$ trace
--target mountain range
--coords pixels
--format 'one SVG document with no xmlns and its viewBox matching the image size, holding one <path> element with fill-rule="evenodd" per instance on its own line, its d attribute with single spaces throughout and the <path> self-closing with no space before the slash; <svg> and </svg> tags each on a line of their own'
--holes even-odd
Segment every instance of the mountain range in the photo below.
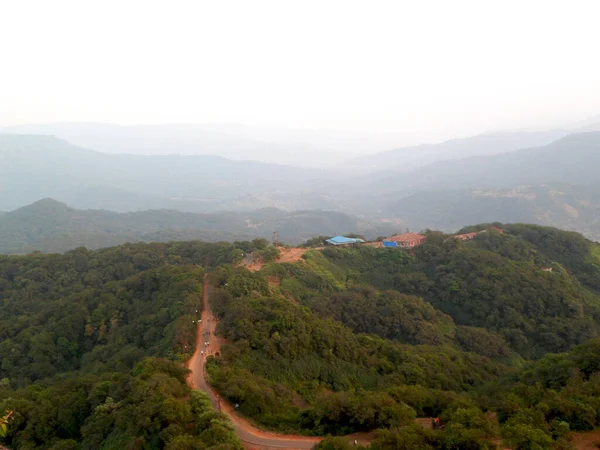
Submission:
<svg viewBox="0 0 600 450">
<path fill-rule="evenodd" d="M 454 160 L 436 162 L 401 176 L 384 177 L 371 185 L 375 187 L 385 187 L 385 189 L 409 189 L 414 190 L 438 188 L 443 189 L 485 187 L 504 187 L 525 184 L 562 183 L 571 183 L 586 184 L 595 183 L 597 179 L 596 168 L 600 160 L 600 132 L 584 132 L 566 136 L 546 145 L 486 156 L 479 156 Z"/>
<path fill-rule="evenodd" d="M 36 124 L 15 126 L 6 128 L 0 132 L 18 134 L 52 135 L 84 148 L 91 148 L 104 153 L 119 154 L 165 155 L 169 154 L 190 155 L 219 155 L 234 160 L 254 160 L 266 162 L 316 168 L 334 165 L 343 160 L 368 152 L 373 153 L 394 147 L 398 141 L 396 137 L 351 131 L 295 129 L 264 129 L 232 124 L 174 125 L 121 125 L 105 123 L 60 123 L 58 124 Z"/>
<path fill-rule="evenodd" d="M 445 161 L 476 156 L 485 156 L 509 152 L 525 148 L 546 145 L 567 135 L 569 131 L 561 130 L 548 130 L 533 132 L 501 132 L 484 134 L 463 138 L 453 139 L 437 144 L 427 144 L 393 149 L 372 155 L 368 155 L 352 159 L 346 163 L 346 167 L 358 170 L 372 172 L 391 170 L 403 173 L 440 161 Z"/>
<path fill-rule="evenodd" d="M 312 168 L 342 169 L 354 173 L 368 173 L 386 170 L 406 172 L 438 161 L 503 153 L 520 149 L 545 145 L 571 133 L 586 131 L 600 130 L 600 121 L 596 117 L 585 123 L 559 129 L 531 131 L 501 131 L 447 140 L 442 142 L 408 146 L 397 146 L 403 140 L 395 135 L 372 134 L 355 131 L 292 129 L 266 129 L 230 124 L 176 125 L 121 125 L 105 123 L 74 123 L 34 124 L 0 128 L 0 134 L 51 135 L 77 146 L 111 154 L 164 155 L 219 155 L 232 160 L 250 160 Z"/>
<path fill-rule="evenodd" d="M 556 226 L 581 232 L 592 239 L 600 239 L 600 181 L 595 173 L 600 165 L 600 132 L 588 132 L 570 135 L 545 146 L 485 157 L 477 157 L 454 161 L 439 162 L 402 177 L 389 177 L 373 183 L 370 192 L 398 192 L 398 199 L 385 203 L 383 215 L 400 217 L 413 227 L 431 227 L 447 230 L 460 228 L 463 223 L 495 221 L 535 223 Z"/>
<path fill-rule="evenodd" d="M 14 210 L 48 197 L 82 210 L 103 210 L 125 213 L 149 210 L 166 210 L 197 213 L 235 211 L 246 214 L 266 208 L 274 208 L 282 212 L 303 211 L 334 211 L 354 218 L 337 227 L 313 229 L 312 234 L 336 234 L 367 229 L 370 223 L 381 224 L 381 220 L 414 230 L 429 228 L 452 231 L 468 223 L 494 222 L 524 222 L 556 226 L 581 232 L 594 240 L 600 237 L 600 192 L 595 169 L 600 166 L 600 132 L 592 131 L 569 134 L 544 145 L 514 150 L 520 144 L 545 142 L 565 132 L 559 130 L 540 133 L 504 133 L 478 136 L 419 148 L 415 147 L 396 150 L 344 163 L 333 169 L 311 169 L 250 161 L 234 161 L 222 157 L 203 155 L 140 155 L 103 153 L 76 146 L 56 137 L 35 135 L 0 134 L 0 210 Z M 416 165 L 423 164 L 428 155 L 441 160 L 409 170 L 398 162 L 413 156 Z M 159 231 L 133 228 L 126 235 L 131 239 Z M 220 227 L 219 232 L 245 236 L 245 230 L 236 227 Z M 211 230 L 202 224 L 189 227 L 176 223 L 164 228 Z M 297 232 L 288 235 L 293 242 L 309 234 L 300 226 Z M 362 175 L 347 167 L 353 164 L 365 166 Z M 474 152 L 477 156 L 459 157 Z M 269 225 L 269 234 L 277 227 Z"/>
<path fill-rule="evenodd" d="M 303 196 L 305 187 L 328 183 L 332 176 L 321 171 L 249 161 L 234 161 L 216 156 L 194 155 L 158 155 L 150 156 L 123 154 L 111 155 L 75 146 L 63 140 L 49 136 L 0 134 L 0 209 L 9 210 L 23 206 L 45 197 L 51 197 L 76 207 L 106 209 L 123 212 L 148 209 L 167 208 L 196 212 L 212 210 L 249 210 L 267 206 L 279 206 L 292 210 L 332 206 L 326 202 L 317 207 L 318 200 Z"/>
<path fill-rule="evenodd" d="M 186 240 L 221 241 L 248 240 L 259 238 L 271 239 L 275 231 L 279 232 L 280 239 L 289 243 L 300 243 L 314 236 L 323 235 L 331 236 L 340 232 L 359 232 L 373 238 L 382 233 L 388 234 L 398 230 L 392 224 L 372 223 L 341 213 L 322 211 L 304 211 L 286 212 L 271 208 L 244 213 L 240 212 L 218 212 L 206 214 L 191 213 L 169 210 L 153 210 L 125 213 L 119 213 L 102 210 L 78 210 L 52 199 L 47 198 L 25 207 L 0 215 L 0 253 L 25 253 L 37 250 L 45 252 L 61 252 L 81 246 L 93 249 L 112 246 L 130 242 L 161 242 Z"/>
</svg>

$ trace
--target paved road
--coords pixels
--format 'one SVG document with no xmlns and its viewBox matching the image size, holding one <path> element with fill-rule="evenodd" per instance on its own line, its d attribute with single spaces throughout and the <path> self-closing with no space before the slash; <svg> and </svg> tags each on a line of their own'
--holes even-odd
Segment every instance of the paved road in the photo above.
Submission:
<svg viewBox="0 0 600 450">
<path fill-rule="evenodd" d="M 205 364 L 207 355 L 214 354 L 219 351 L 220 343 L 218 338 L 214 336 L 215 322 L 208 302 L 209 286 L 205 275 L 203 301 L 204 305 L 200 322 L 197 327 L 196 351 L 187 365 L 192 372 L 190 379 L 191 385 L 196 389 L 201 389 L 207 392 L 214 407 L 227 414 L 230 418 L 241 441 L 245 444 L 246 448 L 253 449 L 309 449 L 322 439 L 302 436 L 288 435 L 283 435 L 261 431 L 236 414 L 231 405 L 222 399 L 208 384 L 205 372 Z M 207 347 L 204 342 L 210 343 Z"/>
</svg>

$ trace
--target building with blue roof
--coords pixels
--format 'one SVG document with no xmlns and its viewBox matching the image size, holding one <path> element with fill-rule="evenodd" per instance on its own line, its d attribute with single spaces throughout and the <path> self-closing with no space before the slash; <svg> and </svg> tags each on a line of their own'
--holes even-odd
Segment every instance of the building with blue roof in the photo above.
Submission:
<svg viewBox="0 0 600 450">
<path fill-rule="evenodd" d="M 325 242 L 331 245 L 347 245 L 360 243 L 364 243 L 365 241 L 361 239 L 357 238 L 349 238 L 342 236 L 336 236 L 326 240 Z"/>
</svg>

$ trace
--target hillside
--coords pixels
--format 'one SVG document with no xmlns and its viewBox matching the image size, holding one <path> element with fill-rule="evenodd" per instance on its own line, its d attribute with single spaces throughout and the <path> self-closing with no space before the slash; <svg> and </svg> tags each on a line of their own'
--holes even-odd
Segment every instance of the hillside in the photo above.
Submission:
<svg viewBox="0 0 600 450">
<path fill-rule="evenodd" d="M 594 168 L 600 163 L 600 132 L 589 132 L 569 135 L 545 146 L 486 156 L 450 160 L 399 173 L 387 169 L 364 176 L 303 169 L 207 156 L 147 156 L 100 153 L 76 147 L 52 137 L 20 135 L 0 135 L 0 210 L 17 209 L 47 196 L 80 209 L 99 209 L 121 212 L 164 210 L 201 213 L 221 211 L 243 211 L 254 226 L 240 228 L 240 220 L 231 215 L 218 229 L 209 219 L 174 218 L 175 213 L 159 213 L 170 218 L 147 217 L 140 220 L 157 221 L 161 226 L 121 229 L 113 224 L 110 232 L 67 231 L 67 235 L 50 242 L 19 238 L 25 245 L 10 251 L 29 251 L 29 243 L 40 248 L 58 250 L 72 247 L 70 240 L 94 248 L 131 241 L 194 239 L 214 240 L 256 236 L 268 237 L 279 227 L 284 241 L 295 243 L 313 235 L 361 232 L 374 236 L 394 230 L 384 223 L 396 223 L 403 228 L 452 231 L 471 223 L 500 221 L 534 223 L 576 230 L 593 239 L 600 236 L 598 183 Z M 491 135 L 446 144 L 448 152 L 462 152 L 463 144 L 474 151 L 491 140 L 489 151 L 500 147 L 500 142 L 522 142 L 507 135 Z M 276 214 L 266 220 L 252 218 L 253 211 L 274 209 L 297 212 L 295 219 Z M 346 216 L 315 212 L 314 210 L 344 212 Z M 419 149 L 415 148 L 411 158 L 417 158 Z M 384 222 L 366 218 L 394 220 Z"/>
<path fill-rule="evenodd" d="M 308 251 L 303 262 L 265 265 L 258 273 L 239 266 L 243 252 L 257 251 L 262 243 L 214 244 L 195 242 L 126 245 L 99 251 L 80 249 L 61 255 L 0 256 L 0 354 L 4 355 L 0 371 L 0 411 L 11 410 L 16 414 L 5 441 L 16 450 L 46 448 L 126 448 L 133 442 L 158 448 L 240 448 L 224 418 L 209 408 L 206 398 L 183 385 L 185 372 L 171 361 L 183 361 L 194 349 L 194 321 L 201 308 L 205 262 L 209 262 L 210 303 L 223 344 L 218 355 L 208 356 L 207 371 L 211 384 L 240 414 L 266 428 L 312 435 L 337 435 L 381 429 L 373 438 L 373 449 L 392 450 L 405 440 L 405 449 L 492 448 L 500 438 L 511 448 L 525 448 L 523 443 L 537 443 L 539 448 L 570 448 L 570 432 L 594 429 L 599 423 L 600 247 L 577 234 L 544 227 L 496 224 L 502 233 L 478 224 L 463 231 L 487 230 L 468 242 L 429 232 L 427 242 L 412 252 L 365 246 Z M 424 429 L 415 417 L 441 417 L 444 430 Z"/>
<path fill-rule="evenodd" d="M 187 213 L 170 210 L 154 210 L 126 213 L 119 213 L 102 210 L 78 210 L 51 199 L 45 199 L 0 216 L 0 253 L 25 253 L 37 250 L 45 252 L 61 252 L 81 246 L 93 249 L 112 246 L 130 242 L 160 242 L 197 239 L 211 242 L 263 238 L 271 239 L 274 231 L 279 229 L 280 239 L 289 243 L 300 243 L 315 235 L 334 235 L 347 232 L 362 232 L 373 238 L 382 233 L 392 233 L 391 227 L 383 224 L 376 225 L 342 213 L 322 211 L 306 211 L 286 212 L 273 208 L 259 210 L 246 213 L 220 212 L 205 214 Z"/>
<path fill-rule="evenodd" d="M 409 425 L 415 416 L 441 416 L 461 448 L 484 448 L 485 439 L 501 435 L 513 449 L 525 442 L 540 442 L 540 448 L 569 448 L 569 430 L 589 430 L 599 425 L 596 413 L 600 404 L 597 388 L 600 323 L 600 247 L 576 234 L 525 225 L 501 225 L 503 233 L 487 232 L 466 243 L 435 232 L 411 255 L 400 250 L 363 247 L 308 252 L 304 264 L 272 264 L 255 273 L 224 269 L 213 274 L 212 282 L 221 287 L 212 297 L 213 310 L 221 318 L 217 330 L 232 343 L 208 367 L 212 382 L 242 412 L 265 426 L 286 430 L 340 434 L 380 427 L 389 429 L 388 444 L 378 448 L 395 448 L 395 440 L 412 436 L 410 449 L 444 447 L 448 435 L 429 435 Z M 560 359 L 560 375 L 555 378 L 548 363 Z M 582 371 L 581 379 L 572 373 L 577 368 Z M 552 403 L 540 413 L 543 401 Z M 553 272 L 542 271 L 541 267 L 553 267 Z M 540 389 L 531 385 L 542 381 Z M 575 406 L 572 395 L 579 399 Z"/>
<path fill-rule="evenodd" d="M 449 231 L 458 229 L 468 223 L 497 221 L 508 222 L 525 222 L 576 230 L 593 239 L 600 239 L 600 199 L 595 168 L 600 162 L 600 132 L 590 132 L 567 136 L 549 145 L 486 157 L 471 158 L 434 164 L 401 176 L 385 177 L 371 183 L 365 192 L 372 192 L 371 203 L 379 205 L 379 215 L 399 218 L 408 228 L 431 228 Z"/>
<path fill-rule="evenodd" d="M 115 210 L 122 212 L 166 208 L 196 212 L 233 209 L 244 210 L 278 206 L 287 209 L 302 209 L 331 206 L 330 202 L 321 198 L 314 198 L 304 192 L 319 185 L 319 180 L 329 182 L 330 177 L 319 171 L 247 161 L 232 161 L 218 156 L 190 155 L 163 155 L 149 156 L 122 154 L 106 154 L 74 146 L 65 141 L 48 136 L 0 134 L 0 209 L 9 210 L 24 206 L 45 197 L 50 197 L 77 207 Z"/>
<path fill-rule="evenodd" d="M 118 154 L 126 153 L 131 154 L 162 155 L 174 154 L 185 155 L 220 155 L 226 158 L 236 160 L 252 160 L 304 167 L 322 168 L 338 165 L 340 160 L 345 160 L 367 151 L 381 151 L 394 147 L 398 141 L 396 137 L 350 130 L 338 131 L 327 129 L 299 129 L 259 128 L 233 124 L 171 125 L 121 125 L 106 123 L 51 123 L 49 124 L 32 124 L 1 128 L 0 133 L 51 135 L 85 148 L 91 148 L 105 153 Z"/>
<path fill-rule="evenodd" d="M 364 171 L 395 171 L 402 174 L 439 161 L 446 161 L 476 156 L 485 156 L 511 152 L 521 149 L 546 145 L 568 134 L 567 130 L 552 130 L 537 132 L 514 132 L 492 133 L 463 138 L 454 139 L 436 144 L 426 144 L 399 148 L 353 159 L 346 163 L 346 167 Z"/>
<path fill-rule="evenodd" d="M 3 306 L 0 310 L 0 353 L 3 357 L 0 372 L 0 411 L 14 411 L 5 442 L 13 449 L 217 448 L 239 450 L 241 446 L 225 416 L 215 411 L 204 393 L 190 391 L 186 383 L 186 370 L 179 364 L 193 352 L 195 345 L 195 311 L 203 306 L 201 300 L 203 270 L 196 265 L 207 256 L 216 264 L 234 260 L 236 249 L 210 244 L 189 243 L 173 245 L 131 245 L 92 253 L 81 249 L 62 255 L 33 255 L 25 257 L 0 257 L 0 296 Z"/>
<path fill-rule="evenodd" d="M 600 240 L 600 196 L 596 187 L 592 186 L 558 185 L 539 185 L 535 186 L 521 186 L 503 189 L 476 189 L 433 191 L 419 192 L 393 202 L 385 209 L 385 214 L 391 217 L 401 217 L 405 224 L 414 229 L 432 228 L 447 231 L 454 231 L 460 228 L 466 223 L 480 223 L 497 221 L 534 223 L 577 231 L 594 240 Z"/>
<path fill-rule="evenodd" d="M 531 185 L 560 183 L 580 185 L 595 184 L 597 179 L 594 169 L 600 162 L 600 132 L 596 131 L 568 135 L 547 145 L 519 150 L 495 155 L 467 158 L 451 161 L 437 162 L 402 176 L 383 178 L 372 185 L 375 189 L 409 189 L 413 191 L 427 189 L 494 188 L 512 187 L 518 185 Z"/>
<path fill-rule="evenodd" d="M 522 225 L 494 224 L 505 231 L 480 233 L 474 240 L 463 242 L 438 232 L 431 232 L 425 245 L 416 248 L 413 257 L 402 251 L 365 246 L 352 249 L 327 248 L 320 253 L 309 253 L 304 268 L 298 267 L 288 273 L 280 266 L 271 266 L 263 271 L 280 276 L 281 288 L 286 287 L 288 277 L 307 282 L 300 297 L 293 290 L 288 293 L 298 300 L 310 299 L 311 310 L 332 310 L 333 304 L 338 303 L 340 321 L 357 320 L 357 326 L 364 327 L 379 303 L 385 304 L 388 312 L 393 302 L 414 312 L 404 311 L 399 317 L 417 313 L 435 325 L 431 328 L 415 327 L 415 332 L 447 330 L 447 337 L 400 338 L 413 343 L 441 343 L 454 334 L 442 312 L 448 315 L 459 325 L 483 327 L 492 332 L 502 334 L 513 350 L 528 358 L 549 352 L 566 350 L 571 346 L 586 339 L 586 332 L 592 337 L 600 334 L 600 323 L 587 322 L 591 318 L 600 320 L 600 246 L 575 233 L 570 233 L 551 228 Z M 545 342 L 535 331 L 545 319 L 551 320 L 545 327 L 560 330 L 561 340 Z M 421 297 L 426 303 L 390 295 L 379 298 L 377 291 L 384 295 L 388 289 L 404 294 Z M 402 334 L 401 326 L 390 324 L 388 332 Z M 486 225 L 464 228 L 464 232 L 487 229 Z M 540 268 L 555 265 L 556 269 L 551 276 Z M 363 309 L 362 313 L 349 311 L 351 303 Z M 308 272 L 315 270 L 321 280 L 316 282 Z M 579 324 L 562 329 L 572 320 Z M 520 336 L 524 341 L 514 340 L 513 333 Z M 367 327 L 356 331 L 374 332 Z M 369 285 L 376 290 L 363 289 L 363 285 Z M 427 302 L 440 311 L 428 309 Z M 573 334 L 570 338 L 565 333 L 567 329 Z M 351 295 L 339 294 L 351 290 Z M 512 326 L 510 321 L 519 318 Z"/>
</svg>

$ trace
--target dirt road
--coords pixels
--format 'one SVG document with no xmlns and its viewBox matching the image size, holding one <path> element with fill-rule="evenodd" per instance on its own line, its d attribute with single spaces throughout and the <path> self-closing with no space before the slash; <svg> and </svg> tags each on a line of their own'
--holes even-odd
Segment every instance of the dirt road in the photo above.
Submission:
<svg viewBox="0 0 600 450">
<path fill-rule="evenodd" d="M 215 323 L 208 301 L 209 286 L 205 275 L 203 301 L 204 305 L 201 319 L 197 327 L 196 351 L 188 363 L 188 367 L 192 372 L 188 380 L 189 384 L 195 389 L 201 389 L 207 392 L 214 407 L 228 415 L 231 420 L 240 439 L 248 449 L 309 449 L 322 439 L 293 435 L 283 435 L 261 431 L 253 426 L 247 421 L 236 414 L 233 407 L 219 396 L 219 394 L 208 385 L 205 369 L 206 356 L 219 352 L 220 346 L 220 340 L 214 335 Z"/>
<path fill-rule="evenodd" d="M 205 370 L 206 356 L 218 353 L 220 349 L 221 339 L 215 336 L 214 332 L 216 324 L 208 301 L 209 289 L 206 275 L 204 281 L 203 303 L 204 305 L 200 322 L 197 327 L 196 350 L 188 362 L 188 367 L 192 372 L 188 379 L 188 383 L 195 389 L 201 389 L 208 394 L 214 407 L 228 415 L 235 428 L 237 434 L 246 448 L 254 450 L 295 449 L 299 450 L 312 448 L 322 438 L 296 435 L 285 435 L 262 431 L 251 425 L 248 421 L 237 415 L 232 406 L 220 397 L 218 393 L 211 388 L 207 381 Z M 573 444 L 575 448 L 582 450 L 595 449 L 600 445 L 600 431 L 596 430 L 591 432 L 574 434 Z M 372 437 L 364 434 L 346 436 L 350 442 L 356 438 L 361 445 L 368 444 Z M 414 421 L 426 428 L 431 428 L 431 418 L 419 418 Z M 208 345 L 203 344 L 208 341 Z"/>
<path fill-rule="evenodd" d="M 571 442 L 574 447 L 579 450 L 595 450 L 600 448 L 600 430 L 594 430 L 594 431 L 575 433 Z"/>
</svg>

